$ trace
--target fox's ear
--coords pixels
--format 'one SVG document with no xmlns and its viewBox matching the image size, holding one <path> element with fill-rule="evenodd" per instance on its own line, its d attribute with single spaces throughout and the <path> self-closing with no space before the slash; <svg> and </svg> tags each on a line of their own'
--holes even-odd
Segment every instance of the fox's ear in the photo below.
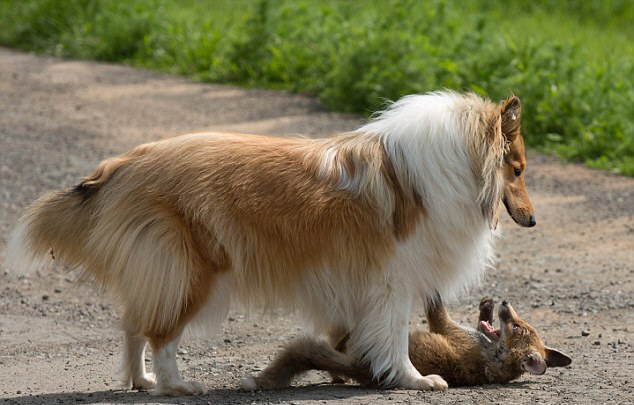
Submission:
<svg viewBox="0 0 634 405">
<path fill-rule="evenodd" d="M 511 96 L 501 103 L 501 132 L 508 142 L 512 142 L 516 139 L 520 132 L 521 116 L 522 107 L 520 99 L 516 96 Z"/>
<path fill-rule="evenodd" d="M 546 354 L 546 363 L 548 367 L 561 367 L 568 366 L 572 362 L 571 358 L 566 355 L 558 350 L 547 347 L 545 348 Z"/>
</svg>

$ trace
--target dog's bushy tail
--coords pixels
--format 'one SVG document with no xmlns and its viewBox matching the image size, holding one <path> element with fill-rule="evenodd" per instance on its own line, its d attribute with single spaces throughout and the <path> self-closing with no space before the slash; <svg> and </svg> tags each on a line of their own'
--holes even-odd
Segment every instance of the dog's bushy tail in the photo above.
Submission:
<svg viewBox="0 0 634 405">
<path fill-rule="evenodd" d="M 363 385 L 371 385 L 372 381 L 370 369 L 359 364 L 349 356 L 334 349 L 328 342 L 308 337 L 302 337 L 287 345 L 271 364 L 256 377 L 246 377 L 241 382 L 241 387 L 246 390 L 269 389 L 279 389 L 288 387 L 294 378 L 310 370 L 328 371 L 332 374 L 356 380 Z"/>
<path fill-rule="evenodd" d="M 23 273 L 49 265 L 53 259 L 73 268 L 83 265 L 87 254 L 86 243 L 89 238 L 96 207 L 95 196 L 103 186 L 128 159 L 121 157 L 104 160 L 92 174 L 77 185 L 67 190 L 50 192 L 42 196 L 27 208 L 10 237 L 7 249 L 7 265 L 9 269 Z"/>
<path fill-rule="evenodd" d="M 73 188 L 44 195 L 28 208 L 10 239 L 7 251 L 7 262 L 9 269 L 25 272 L 53 258 L 58 263 L 77 268 L 81 278 L 96 281 L 98 285 L 118 298 L 125 310 L 123 322 L 136 332 L 152 332 L 158 334 L 171 330 L 186 307 L 189 290 L 194 280 L 192 269 L 199 269 L 203 264 L 192 236 L 183 218 L 174 208 L 138 191 L 146 183 L 147 173 L 131 167 L 135 158 L 145 153 L 151 146 L 143 145 L 124 155 L 102 162 L 92 175 Z"/>
<path fill-rule="evenodd" d="M 50 192 L 42 196 L 27 208 L 10 237 L 7 249 L 7 266 L 11 270 L 23 273 L 50 265 L 52 259 L 68 266 L 74 267 L 82 265 L 86 256 L 86 242 L 89 237 L 96 206 L 94 197 L 117 169 L 126 161 L 121 158 L 114 158 L 102 162 L 97 168 L 93 174 L 77 185 L 67 190 Z"/>
</svg>

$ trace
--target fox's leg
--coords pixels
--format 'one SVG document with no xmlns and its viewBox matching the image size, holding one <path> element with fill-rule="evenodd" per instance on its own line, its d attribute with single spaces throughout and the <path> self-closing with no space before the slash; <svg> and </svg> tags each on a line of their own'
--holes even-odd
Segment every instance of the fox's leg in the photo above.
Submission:
<svg viewBox="0 0 634 405">
<path fill-rule="evenodd" d="M 242 379 L 240 383 L 242 389 L 249 391 L 260 389 L 281 389 L 289 386 L 294 378 L 307 371 L 317 367 L 315 360 L 321 356 L 326 356 L 330 352 L 334 353 L 327 342 L 320 342 L 316 340 L 308 338 L 299 339 L 283 348 L 276 356 L 274 360 L 257 376 L 248 376 Z"/>
<path fill-rule="evenodd" d="M 450 335 L 456 333 L 461 335 L 465 332 L 456 322 L 452 320 L 445 307 L 440 297 L 437 293 L 433 299 L 429 299 L 426 304 L 426 314 L 430 333 L 435 333 L 443 335 Z"/>
<path fill-rule="evenodd" d="M 349 331 L 343 326 L 340 325 L 331 327 L 327 334 L 329 342 L 334 349 L 339 352 L 344 353 L 346 352 L 346 347 L 348 340 L 350 336 Z M 336 374 L 332 372 L 328 372 L 331 377 L 331 382 L 334 384 L 341 384 L 345 383 L 349 380 L 342 376 Z"/>
<path fill-rule="evenodd" d="M 370 299 L 371 305 L 365 306 L 365 313 L 360 317 L 360 321 L 351 334 L 348 343 L 348 354 L 361 361 L 369 366 L 376 381 L 383 386 L 424 390 L 447 390 L 447 384 L 442 378 L 422 376 L 410 361 L 408 350 L 409 331 L 408 326 L 413 298 L 407 286 L 397 285 L 379 286 Z"/>
<path fill-rule="evenodd" d="M 147 343 L 146 338 L 137 334 L 130 330 L 126 329 L 124 340 L 125 347 L 124 348 L 123 370 L 124 374 L 123 379 L 124 386 L 127 388 L 148 390 L 152 388 L 156 385 L 154 374 L 146 372 L 145 361 L 145 348 Z"/>
<path fill-rule="evenodd" d="M 483 297 L 479 305 L 480 314 L 479 315 L 478 324 L 483 321 L 488 323 L 492 325 L 493 321 L 493 312 L 495 303 L 492 298 L 488 297 Z"/>
<path fill-rule="evenodd" d="M 288 387 L 293 379 L 304 372 L 311 370 L 319 370 L 326 371 L 336 375 L 342 375 L 358 381 L 362 384 L 370 384 L 372 379 L 367 368 L 360 365 L 347 355 L 335 350 L 330 343 L 324 340 L 308 337 L 302 337 L 285 346 L 276 356 L 272 363 L 267 366 L 258 376 L 249 376 L 241 380 L 241 387 L 246 390 L 267 389 L 278 389 Z"/>
</svg>

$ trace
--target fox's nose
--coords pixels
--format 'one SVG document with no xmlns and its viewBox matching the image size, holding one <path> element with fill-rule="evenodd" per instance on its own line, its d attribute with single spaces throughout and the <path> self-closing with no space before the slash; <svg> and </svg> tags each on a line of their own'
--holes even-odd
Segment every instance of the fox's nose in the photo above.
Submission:
<svg viewBox="0 0 634 405">
<path fill-rule="evenodd" d="M 506 307 L 507 305 L 508 307 L 508 303 L 505 299 L 503 302 L 502 300 L 502 305 Z"/>
<path fill-rule="evenodd" d="M 534 215 L 531 215 L 529 219 L 528 227 L 532 227 L 536 225 L 536 220 Z"/>
</svg>

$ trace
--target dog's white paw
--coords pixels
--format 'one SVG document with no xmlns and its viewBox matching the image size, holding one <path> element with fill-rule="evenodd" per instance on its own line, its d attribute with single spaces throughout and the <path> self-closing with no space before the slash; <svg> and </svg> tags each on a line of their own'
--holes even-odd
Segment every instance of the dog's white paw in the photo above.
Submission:
<svg viewBox="0 0 634 405">
<path fill-rule="evenodd" d="M 154 395 L 167 396 L 178 396 L 199 395 L 207 393 L 207 389 L 201 384 L 197 382 L 193 381 L 177 381 L 175 382 L 171 382 L 167 384 L 158 384 L 155 389 L 150 392 Z"/>
<path fill-rule="evenodd" d="M 242 390 L 249 391 L 254 391 L 258 389 L 258 385 L 254 377 L 252 376 L 246 376 L 248 377 L 243 377 L 240 382 L 240 387 Z"/>
<path fill-rule="evenodd" d="M 446 391 L 449 389 L 449 385 L 441 376 L 434 374 L 430 374 L 425 376 L 419 381 L 420 387 L 419 389 L 425 391 Z"/>
<path fill-rule="evenodd" d="M 144 375 L 132 378 L 132 389 L 143 390 L 148 390 L 153 389 L 156 385 L 156 379 L 154 373 L 145 373 Z"/>
<path fill-rule="evenodd" d="M 425 391 L 446 391 L 448 388 L 448 384 L 443 378 L 438 375 L 429 375 L 423 376 L 411 380 L 404 384 L 403 383 L 401 388 L 409 389 L 413 389 Z"/>
</svg>

